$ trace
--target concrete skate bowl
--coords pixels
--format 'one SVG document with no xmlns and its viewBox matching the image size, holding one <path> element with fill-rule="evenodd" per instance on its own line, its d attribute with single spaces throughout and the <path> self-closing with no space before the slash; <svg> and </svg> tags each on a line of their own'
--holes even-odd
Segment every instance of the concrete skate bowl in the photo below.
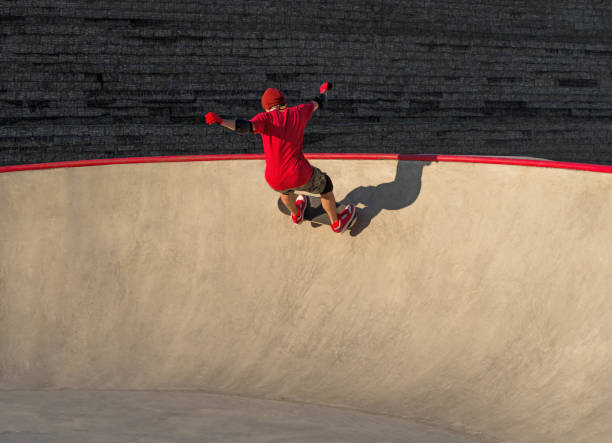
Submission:
<svg viewBox="0 0 612 443">
<path fill-rule="evenodd" d="M 609 442 L 612 431 L 612 168 L 531 160 L 457 158 L 430 156 L 311 156 L 311 161 L 332 177 L 338 199 L 358 204 L 360 221 L 350 232 L 336 236 L 327 226 L 295 225 L 275 207 L 277 196 L 263 180 L 264 162 L 260 156 L 132 160 L 117 164 L 85 163 L 4 169 L 0 177 L 0 441 L 377 441 L 454 442 L 477 441 L 551 442 Z"/>
</svg>

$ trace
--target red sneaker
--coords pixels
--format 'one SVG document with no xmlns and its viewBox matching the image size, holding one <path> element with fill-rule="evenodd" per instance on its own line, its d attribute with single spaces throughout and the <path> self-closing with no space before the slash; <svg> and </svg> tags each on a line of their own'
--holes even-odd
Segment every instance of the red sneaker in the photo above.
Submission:
<svg viewBox="0 0 612 443">
<path fill-rule="evenodd" d="M 292 214 L 292 219 L 295 224 L 299 224 L 303 221 L 305 212 L 306 212 L 307 207 L 308 203 L 308 199 L 303 195 L 299 195 L 296 200 L 296 204 L 298 208 L 298 213 L 299 214 L 295 215 Z"/>
<path fill-rule="evenodd" d="M 342 233 L 353 224 L 356 219 L 356 210 L 353 204 L 349 204 L 338 216 L 338 220 L 331 226 L 332 230 L 337 233 Z"/>
</svg>

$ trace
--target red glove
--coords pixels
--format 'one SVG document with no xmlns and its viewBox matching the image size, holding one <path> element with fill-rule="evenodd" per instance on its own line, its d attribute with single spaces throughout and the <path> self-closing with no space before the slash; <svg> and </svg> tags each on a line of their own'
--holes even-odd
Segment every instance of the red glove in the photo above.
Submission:
<svg viewBox="0 0 612 443">
<path fill-rule="evenodd" d="M 333 84 L 329 82 L 326 82 L 322 84 L 320 88 L 320 93 L 325 93 L 328 91 L 326 90 L 331 90 L 333 86 Z"/>
<path fill-rule="evenodd" d="M 206 121 L 209 125 L 216 124 L 221 124 L 223 121 L 220 116 L 214 113 L 210 112 L 204 117 L 206 117 Z"/>
</svg>

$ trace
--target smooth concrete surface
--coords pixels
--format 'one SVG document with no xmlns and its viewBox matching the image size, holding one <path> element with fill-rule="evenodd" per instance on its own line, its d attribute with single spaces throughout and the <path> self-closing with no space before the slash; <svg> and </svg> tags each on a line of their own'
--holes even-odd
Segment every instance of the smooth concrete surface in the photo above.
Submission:
<svg viewBox="0 0 612 443">
<path fill-rule="evenodd" d="M 0 396 L 0 442 L 115 443 L 133 442 L 146 443 L 186 442 L 245 443 L 289 442 L 362 443 L 382 442 L 391 443 L 421 442 L 436 443 L 469 443 L 473 441 L 399 418 L 367 414 L 355 411 L 279 401 L 264 400 L 190 392 L 106 391 L 80 391 L 3 391 Z"/>
<path fill-rule="evenodd" d="M 360 221 L 351 232 L 338 237 L 328 227 L 294 226 L 276 207 L 276 194 L 265 185 L 262 161 L 236 161 L 107 166 L 0 174 L 0 391 L 0 395 L 12 395 L 10 391 L 60 390 L 174 391 L 183 390 L 330 406 L 413 420 L 477 441 L 554 442 L 609 442 L 612 428 L 612 174 L 480 164 L 326 160 L 313 162 L 332 176 L 338 197 L 358 204 Z"/>
</svg>

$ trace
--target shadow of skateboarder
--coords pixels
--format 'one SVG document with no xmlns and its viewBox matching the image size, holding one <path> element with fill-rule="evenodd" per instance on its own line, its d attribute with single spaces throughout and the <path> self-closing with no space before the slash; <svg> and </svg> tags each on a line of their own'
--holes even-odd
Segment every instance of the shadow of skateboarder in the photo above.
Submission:
<svg viewBox="0 0 612 443">
<path fill-rule="evenodd" d="M 376 186 L 361 186 L 352 190 L 340 203 L 354 203 L 357 207 L 357 223 L 349 230 L 352 237 L 360 234 L 382 210 L 399 210 L 407 207 L 416 201 L 420 193 L 423 168 L 431 162 L 415 162 L 398 160 L 395 179 L 391 182 L 380 184 Z M 361 203 L 363 207 L 358 206 Z"/>
</svg>

